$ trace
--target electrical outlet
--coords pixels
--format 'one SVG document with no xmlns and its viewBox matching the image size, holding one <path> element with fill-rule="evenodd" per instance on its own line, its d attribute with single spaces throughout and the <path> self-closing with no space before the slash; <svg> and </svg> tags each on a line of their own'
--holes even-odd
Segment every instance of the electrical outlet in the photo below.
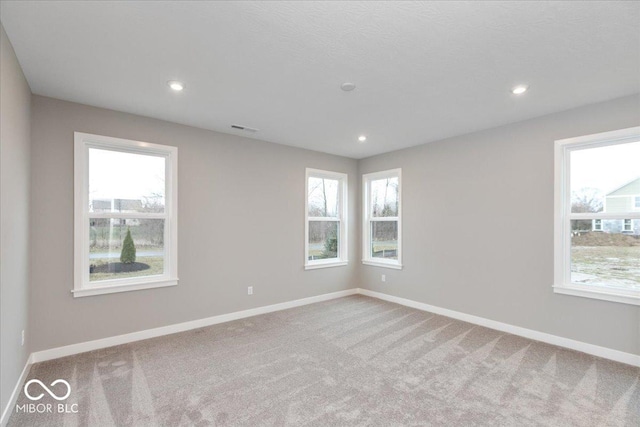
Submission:
<svg viewBox="0 0 640 427">
<path fill-rule="evenodd" d="M 25 340 L 25 332 L 26 331 L 22 330 L 21 335 L 21 345 L 24 346 Z"/>
<path fill-rule="evenodd" d="M 381 276 L 381 280 L 382 282 L 386 282 L 386 275 L 382 274 Z"/>
<path fill-rule="evenodd" d="M 248 295 L 253 295 L 253 286 L 249 286 L 248 289 Z"/>
</svg>

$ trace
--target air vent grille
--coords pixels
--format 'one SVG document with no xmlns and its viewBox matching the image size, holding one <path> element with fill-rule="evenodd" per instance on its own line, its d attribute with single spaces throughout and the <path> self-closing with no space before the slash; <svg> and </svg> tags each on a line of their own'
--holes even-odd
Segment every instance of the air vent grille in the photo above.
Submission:
<svg viewBox="0 0 640 427">
<path fill-rule="evenodd" d="M 241 125 L 234 124 L 230 126 L 232 127 L 231 128 L 247 132 L 254 133 L 258 131 L 258 129 L 245 126 Z"/>
</svg>

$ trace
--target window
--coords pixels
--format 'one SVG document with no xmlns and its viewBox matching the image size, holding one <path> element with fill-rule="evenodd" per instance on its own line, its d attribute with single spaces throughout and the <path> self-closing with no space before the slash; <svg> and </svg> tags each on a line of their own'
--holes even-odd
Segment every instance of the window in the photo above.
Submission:
<svg viewBox="0 0 640 427">
<path fill-rule="evenodd" d="M 75 273 L 73 293 L 76 297 L 177 285 L 177 147 L 166 146 L 75 132 L 75 242 L 74 253 Z"/>
<path fill-rule="evenodd" d="M 640 220 L 640 212 L 633 209 L 631 199 L 640 189 L 640 127 L 556 141 L 555 150 L 555 244 L 554 291 L 558 293 L 640 305 L 640 233 L 633 229 L 633 220 Z"/>
<path fill-rule="evenodd" d="M 634 206 L 636 209 L 640 209 L 640 196 L 635 196 L 635 199 Z"/>
<path fill-rule="evenodd" d="M 306 169 L 305 252 L 305 269 L 311 269 L 347 265 L 347 174 L 311 169 Z"/>
<path fill-rule="evenodd" d="M 600 219 L 597 219 L 593 220 L 593 231 L 602 231 L 602 220 Z"/>
<path fill-rule="evenodd" d="M 402 269 L 401 253 L 401 169 L 396 169 L 387 171 L 363 175 L 363 264 Z"/>
</svg>

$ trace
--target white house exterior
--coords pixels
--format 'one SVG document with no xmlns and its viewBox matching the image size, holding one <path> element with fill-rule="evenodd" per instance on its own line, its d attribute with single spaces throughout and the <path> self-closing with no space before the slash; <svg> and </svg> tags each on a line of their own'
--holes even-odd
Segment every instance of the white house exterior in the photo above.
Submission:
<svg viewBox="0 0 640 427">
<path fill-rule="evenodd" d="M 615 213 L 640 211 L 640 177 L 631 181 L 605 195 L 603 212 L 610 213 Z M 621 233 L 635 235 L 640 235 L 640 220 L 636 219 L 612 220 L 606 220 L 594 219 L 591 227 L 595 231 L 600 231 L 612 233 Z"/>
</svg>

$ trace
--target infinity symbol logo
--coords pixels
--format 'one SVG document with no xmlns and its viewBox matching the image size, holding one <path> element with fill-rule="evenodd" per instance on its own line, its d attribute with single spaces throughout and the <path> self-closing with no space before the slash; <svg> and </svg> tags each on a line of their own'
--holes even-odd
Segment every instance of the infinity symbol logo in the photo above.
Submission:
<svg viewBox="0 0 640 427">
<path fill-rule="evenodd" d="M 64 400 L 68 398 L 71 392 L 71 388 L 69 383 L 62 379 L 57 379 L 49 385 L 52 387 L 59 383 L 66 385 L 68 391 L 61 397 L 59 397 L 54 393 L 43 383 L 37 379 L 32 379 L 25 384 L 24 389 L 24 393 L 29 399 L 34 401 L 39 400 L 44 396 L 44 392 L 36 396 L 29 395 L 28 388 L 32 383 L 36 383 L 40 385 L 50 396 L 59 401 Z"/>
</svg>

